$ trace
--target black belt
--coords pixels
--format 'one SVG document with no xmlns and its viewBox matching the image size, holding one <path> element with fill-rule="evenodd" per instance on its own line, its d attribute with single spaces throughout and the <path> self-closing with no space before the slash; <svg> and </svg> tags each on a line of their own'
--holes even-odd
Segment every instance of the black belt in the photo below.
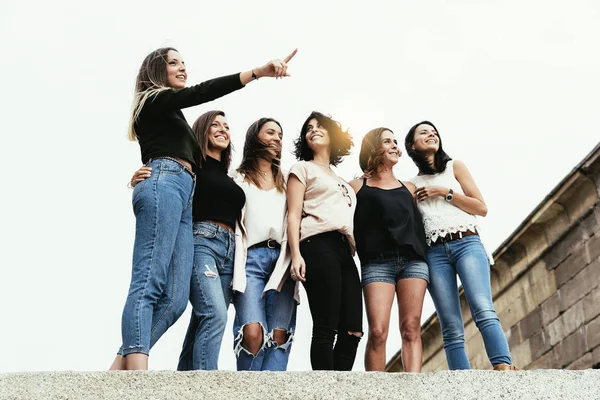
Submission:
<svg viewBox="0 0 600 400">
<path fill-rule="evenodd" d="M 443 237 L 439 236 L 436 240 L 437 241 L 432 241 L 431 245 L 445 243 L 460 239 L 463 237 L 474 235 L 477 235 L 477 233 L 468 230 L 464 232 L 448 233 Z"/>
<path fill-rule="evenodd" d="M 276 240 L 270 239 L 269 239 L 253 245 L 248 248 L 248 250 L 250 250 L 256 248 L 263 248 L 280 249 L 281 247 L 280 242 L 279 244 Z"/>
</svg>

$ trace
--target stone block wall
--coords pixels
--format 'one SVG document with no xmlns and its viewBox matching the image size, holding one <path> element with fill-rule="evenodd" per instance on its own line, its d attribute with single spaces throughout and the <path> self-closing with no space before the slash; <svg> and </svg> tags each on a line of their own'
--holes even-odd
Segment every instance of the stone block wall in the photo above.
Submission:
<svg viewBox="0 0 600 400">
<path fill-rule="evenodd" d="M 600 143 L 538 206 L 494 253 L 496 263 L 492 268 L 491 284 L 495 308 L 507 337 L 514 363 L 522 369 L 558 368 L 581 369 L 600 367 Z M 438 318 L 434 314 L 422 327 L 423 357 L 423 373 L 447 369 Z M 465 325 L 466 349 L 473 369 L 491 369 L 480 334 L 471 317 L 465 297 L 461 290 L 461 303 Z M 400 351 L 388 362 L 387 371 L 402 371 Z"/>
</svg>

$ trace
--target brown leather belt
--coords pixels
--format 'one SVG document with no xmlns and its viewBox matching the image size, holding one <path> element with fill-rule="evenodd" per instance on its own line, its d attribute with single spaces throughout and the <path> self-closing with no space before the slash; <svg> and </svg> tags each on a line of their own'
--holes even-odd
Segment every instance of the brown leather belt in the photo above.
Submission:
<svg viewBox="0 0 600 400">
<path fill-rule="evenodd" d="M 465 231 L 466 232 L 447 233 L 444 237 L 440 236 L 434 241 L 432 241 L 431 245 L 445 243 L 460 239 L 460 238 L 473 235 L 477 235 L 477 233 L 469 230 Z"/>
</svg>

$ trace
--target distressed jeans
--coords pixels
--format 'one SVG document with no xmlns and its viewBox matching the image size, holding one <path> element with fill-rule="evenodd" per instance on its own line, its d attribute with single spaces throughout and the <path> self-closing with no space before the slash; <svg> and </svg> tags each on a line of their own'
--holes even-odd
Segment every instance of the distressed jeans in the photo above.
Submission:
<svg viewBox="0 0 600 400">
<path fill-rule="evenodd" d="M 189 282 L 192 270 L 193 250 L 192 223 L 192 200 L 195 182 L 191 174 L 187 172 L 181 164 L 171 160 L 158 158 L 146 164 L 152 168 L 151 177 L 137 184 L 132 195 L 132 201 L 136 222 L 132 275 L 129 291 L 122 315 L 122 346 L 119 353 L 125 356 L 132 353 L 139 353 L 148 355 L 151 347 L 182 314 L 186 308 L 190 289 Z"/>
<path fill-rule="evenodd" d="M 193 223 L 194 249 L 193 269 L 190 287 L 190 300 L 193 310 L 190 322 L 184 342 L 177 370 L 181 371 L 194 370 L 214 370 L 218 369 L 219 352 L 227 321 L 227 312 L 228 306 L 231 301 L 231 284 L 233 276 L 233 263 L 235 247 L 235 236 L 233 232 L 218 225 L 208 222 L 197 222 Z"/>
<path fill-rule="evenodd" d="M 234 292 L 233 301 L 236 311 L 236 315 L 233 329 L 234 333 L 234 351 L 237 358 L 237 370 L 259 371 L 263 370 L 278 371 L 286 371 L 288 363 L 296 321 L 296 312 L 297 304 L 294 298 L 295 282 L 288 277 L 280 292 L 271 289 L 263 295 L 264 289 L 276 265 L 280 250 L 266 247 L 248 250 L 245 269 L 247 284 L 244 292 Z M 259 323 L 263 332 L 263 340 L 262 345 L 256 356 L 245 349 L 242 345 L 244 326 L 251 323 Z M 286 343 L 280 345 L 273 339 L 275 329 L 280 329 L 287 332 L 288 336 Z"/>
<path fill-rule="evenodd" d="M 473 320 L 481 333 L 489 360 L 494 366 L 501 363 L 512 364 L 510 353 L 506 338 L 501 326 L 493 305 L 490 282 L 490 264 L 485 250 L 478 235 L 471 235 L 449 242 L 431 246 L 428 252 L 428 262 L 430 270 L 430 283 L 428 288 L 432 297 L 440 322 L 448 367 L 452 370 L 461 369 L 471 369 L 464 346 L 464 327 L 457 283 L 457 274 L 461 280 Z"/>
</svg>

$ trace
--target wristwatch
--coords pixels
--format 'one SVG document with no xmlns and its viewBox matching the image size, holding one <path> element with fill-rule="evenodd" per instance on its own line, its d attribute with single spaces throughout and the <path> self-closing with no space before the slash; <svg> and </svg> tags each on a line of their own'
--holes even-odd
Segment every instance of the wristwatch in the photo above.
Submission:
<svg viewBox="0 0 600 400">
<path fill-rule="evenodd" d="M 446 194 L 445 199 L 447 202 L 451 202 L 453 198 L 453 190 L 451 189 L 449 189 L 449 191 L 447 195 Z"/>
</svg>

